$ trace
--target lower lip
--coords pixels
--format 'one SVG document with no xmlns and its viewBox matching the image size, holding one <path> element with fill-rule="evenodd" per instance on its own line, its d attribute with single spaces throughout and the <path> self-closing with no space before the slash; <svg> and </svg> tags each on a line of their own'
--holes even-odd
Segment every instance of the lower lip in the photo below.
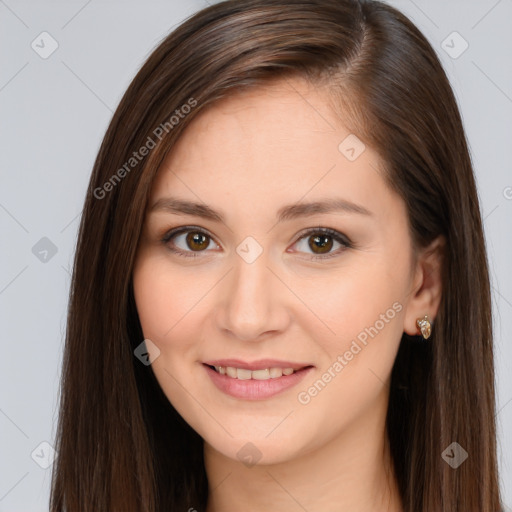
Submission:
<svg viewBox="0 0 512 512">
<path fill-rule="evenodd" d="M 314 368 L 312 367 L 305 368 L 288 375 L 284 375 L 278 378 L 272 378 L 265 380 L 259 380 L 253 379 L 241 380 L 223 375 L 214 370 L 207 365 L 203 365 L 214 384 L 221 391 L 235 398 L 250 400 L 261 400 L 269 398 L 295 386 Z"/>
</svg>

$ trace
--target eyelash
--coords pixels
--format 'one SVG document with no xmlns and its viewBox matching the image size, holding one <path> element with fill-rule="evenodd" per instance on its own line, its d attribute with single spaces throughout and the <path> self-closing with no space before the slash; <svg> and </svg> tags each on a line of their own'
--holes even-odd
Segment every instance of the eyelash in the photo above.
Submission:
<svg viewBox="0 0 512 512">
<path fill-rule="evenodd" d="M 299 237 L 294 245 L 301 240 L 309 235 L 318 234 L 328 235 L 343 246 L 334 252 L 328 253 L 324 255 L 314 255 L 307 259 L 314 260 L 324 260 L 338 255 L 346 249 L 355 247 L 348 237 L 337 231 L 329 228 L 318 227 L 316 228 L 309 228 L 298 235 Z M 180 249 L 173 248 L 169 246 L 169 241 L 176 236 L 185 233 L 193 232 L 205 235 L 210 239 L 214 241 L 214 237 L 205 230 L 194 226 L 185 226 L 173 229 L 166 233 L 160 241 L 172 252 L 184 257 L 196 258 L 201 256 L 199 253 L 206 251 L 184 251 Z"/>
</svg>

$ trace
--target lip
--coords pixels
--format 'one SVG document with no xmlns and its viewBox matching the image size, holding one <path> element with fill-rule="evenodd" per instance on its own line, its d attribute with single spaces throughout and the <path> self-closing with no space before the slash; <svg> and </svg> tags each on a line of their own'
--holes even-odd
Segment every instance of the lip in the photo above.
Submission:
<svg viewBox="0 0 512 512">
<path fill-rule="evenodd" d="M 250 379 L 246 380 L 240 380 L 223 375 L 208 366 L 211 363 L 203 363 L 203 367 L 215 386 L 222 392 L 234 398 L 245 400 L 264 400 L 284 392 L 297 385 L 314 368 L 312 365 L 294 365 L 301 369 L 289 375 L 284 375 L 278 378 L 263 380 Z M 245 366 L 239 366 L 241 362 L 234 363 L 235 360 L 223 360 L 221 361 L 214 361 L 215 366 L 231 366 L 239 368 L 252 369 L 262 369 L 272 367 L 293 368 L 294 363 L 287 362 L 288 366 L 282 366 L 285 362 L 279 361 L 265 360 L 265 364 L 272 361 L 272 365 L 263 365 L 262 361 L 257 362 L 259 366 L 254 366 L 255 363 L 246 364 Z"/>
<path fill-rule="evenodd" d="M 269 368 L 293 368 L 294 370 L 298 370 L 307 366 L 314 366 L 308 363 L 301 363 L 272 359 L 263 359 L 252 362 L 247 362 L 236 359 L 223 359 L 221 360 L 204 361 L 203 363 L 207 365 L 214 366 L 233 367 L 243 369 L 257 370 Z"/>
</svg>

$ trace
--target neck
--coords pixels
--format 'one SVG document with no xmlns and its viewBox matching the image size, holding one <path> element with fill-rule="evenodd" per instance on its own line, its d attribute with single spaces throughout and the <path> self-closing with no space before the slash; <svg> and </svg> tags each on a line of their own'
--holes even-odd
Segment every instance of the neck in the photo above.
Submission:
<svg viewBox="0 0 512 512">
<path fill-rule="evenodd" d="M 247 467 L 241 462 L 225 456 L 205 442 L 205 464 L 209 485 L 207 512 L 233 512 L 243 510 L 258 512 L 273 510 L 284 512 L 293 512 L 303 510 L 310 512 L 375 512 L 402 512 L 401 502 L 385 433 L 385 415 L 387 403 L 381 403 L 382 411 L 369 411 L 366 418 L 361 418 L 335 438 L 324 444 L 319 448 L 282 463 Z"/>
</svg>

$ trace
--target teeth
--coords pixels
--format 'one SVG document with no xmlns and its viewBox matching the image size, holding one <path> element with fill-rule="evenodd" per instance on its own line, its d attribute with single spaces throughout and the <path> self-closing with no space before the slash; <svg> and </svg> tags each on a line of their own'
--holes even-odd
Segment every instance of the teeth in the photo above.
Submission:
<svg viewBox="0 0 512 512">
<path fill-rule="evenodd" d="M 235 370 L 237 373 L 237 378 L 240 380 L 247 380 L 251 379 L 252 374 L 251 370 L 245 369 L 237 369 Z"/>
<path fill-rule="evenodd" d="M 250 372 L 252 374 L 252 378 L 254 379 L 261 380 L 268 380 L 270 377 L 270 373 L 269 369 L 263 369 L 261 370 L 257 370 Z"/>
<path fill-rule="evenodd" d="M 278 378 L 282 376 L 283 372 L 281 368 L 270 368 L 270 372 L 269 370 L 270 376 L 272 378 Z"/>
<path fill-rule="evenodd" d="M 215 370 L 222 375 L 226 375 L 231 378 L 236 378 L 240 380 L 247 380 L 251 379 L 258 380 L 266 380 L 280 377 L 290 375 L 296 371 L 292 368 L 271 368 L 256 370 L 243 369 L 231 367 L 214 366 Z"/>
</svg>

